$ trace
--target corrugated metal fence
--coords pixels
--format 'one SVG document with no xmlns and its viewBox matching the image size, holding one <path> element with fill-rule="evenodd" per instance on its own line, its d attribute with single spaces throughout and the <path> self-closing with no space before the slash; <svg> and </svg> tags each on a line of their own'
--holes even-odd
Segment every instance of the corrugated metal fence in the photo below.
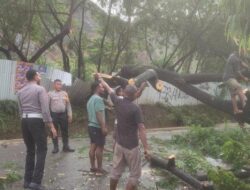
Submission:
<svg viewBox="0 0 250 190">
<path fill-rule="evenodd" d="M 9 99 L 14 100 L 16 99 L 15 94 L 14 86 L 15 80 L 16 62 L 11 61 L 7 60 L 0 60 L 0 100 Z"/>
<path fill-rule="evenodd" d="M 48 67 L 42 77 L 41 85 L 45 87 L 47 91 L 51 90 L 53 87 L 53 81 L 58 78 L 62 80 L 65 85 L 64 88 L 69 94 L 72 103 L 76 105 L 81 105 L 85 103 L 86 99 L 90 94 L 90 87 L 91 81 L 85 82 L 77 78 L 72 85 L 72 77 L 70 73 L 65 72 L 55 69 Z M 155 91 L 152 87 L 146 88 L 141 97 L 136 101 L 140 104 L 151 104 L 160 103 L 168 105 L 176 106 L 185 105 L 191 105 L 200 104 L 200 102 L 184 93 L 174 86 L 170 84 L 165 82 L 164 85 L 164 90 L 160 93 Z M 0 100 L 10 99 L 12 100 L 16 100 L 15 91 L 14 87 L 15 85 L 16 61 L 0 60 Z M 212 95 L 220 94 L 221 89 L 219 88 L 217 83 L 204 83 L 196 86 Z M 38 65 L 34 65 L 34 68 L 38 67 Z"/>
<path fill-rule="evenodd" d="M 15 83 L 17 61 L 4 60 L 0 60 L 0 100 L 7 100 L 5 99 L 12 100 L 16 100 Z M 45 72 L 42 75 L 42 79 L 41 83 L 48 91 L 52 89 L 53 85 L 52 81 L 56 79 L 60 79 L 65 85 L 66 86 L 71 86 L 72 84 L 72 75 L 69 73 L 56 69 L 49 67 L 47 67 Z M 40 66 L 34 64 L 33 68 L 36 69 Z"/>
</svg>

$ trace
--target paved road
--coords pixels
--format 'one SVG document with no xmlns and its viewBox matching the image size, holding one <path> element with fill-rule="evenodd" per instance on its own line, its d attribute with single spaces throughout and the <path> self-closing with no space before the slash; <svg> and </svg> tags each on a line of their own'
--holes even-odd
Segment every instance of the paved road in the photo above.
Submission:
<svg viewBox="0 0 250 190">
<path fill-rule="evenodd" d="M 72 147 L 76 149 L 76 153 L 67 153 L 61 152 L 55 155 L 51 154 L 52 145 L 49 139 L 48 150 L 46 163 L 45 172 L 43 183 L 47 188 L 49 190 L 109 190 L 109 176 L 98 177 L 88 172 L 89 170 L 89 165 L 88 152 L 89 140 L 85 137 L 80 138 L 70 139 L 70 143 Z M 1 154 L 0 159 L 0 171 L 2 171 L 13 167 L 22 175 L 24 170 L 25 150 L 25 146 L 22 139 L 14 140 L 0 141 L 0 150 Z M 142 182 L 139 189 L 143 190 L 150 189 L 155 189 L 154 176 L 151 175 L 152 173 L 150 168 L 145 164 L 143 168 L 143 175 L 141 179 Z M 112 158 L 112 153 L 105 152 L 104 159 L 104 168 L 109 172 L 111 168 Z M 153 130 L 148 136 L 157 136 L 161 137 L 165 139 L 171 136 L 168 131 L 161 131 Z M 23 181 L 21 180 L 11 185 L 7 190 L 22 190 Z M 119 189 L 123 190 L 126 182 L 127 174 L 126 172 L 119 184 Z M 107 148 L 111 150 L 112 144 L 111 137 L 108 137 L 107 142 Z M 145 160 L 142 162 L 146 164 Z"/>
<path fill-rule="evenodd" d="M 61 152 L 55 155 L 51 154 L 52 146 L 51 142 L 49 139 L 47 160 L 46 161 L 45 174 L 43 182 L 48 190 L 109 190 L 109 176 L 98 177 L 88 172 L 89 170 L 89 164 L 88 153 L 89 141 L 87 137 L 78 138 L 70 139 L 71 146 L 76 149 L 76 153 L 67 153 Z M 25 152 L 25 146 L 22 140 L 16 140 L 0 141 L 0 172 L 13 167 L 21 174 L 23 174 L 24 168 Z M 139 189 L 142 190 L 155 190 L 155 177 L 152 173 L 152 171 L 146 163 L 143 168 L 141 182 Z M 170 139 L 172 135 L 184 133 L 187 129 L 185 128 L 180 128 L 178 129 L 175 128 L 171 129 L 156 129 L 148 131 L 148 138 L 153 137 L 153 136 L 162 139 Z M 104 168 L 109 172 L 111 168 L 112 158 L 112 154 L 108 152 L 105 152 L 104 159 Z M 11 185 L 7 190 L 22 190 L 23 181 L 21 180 Z M 123 190 L 126 182 L 127 174 L 126 172 L 119 184 L 119 190 Z M 112 145 L 111 137 L 109 136 L 107 140 L 107 149 L 111 149 Z"/>
</svg>

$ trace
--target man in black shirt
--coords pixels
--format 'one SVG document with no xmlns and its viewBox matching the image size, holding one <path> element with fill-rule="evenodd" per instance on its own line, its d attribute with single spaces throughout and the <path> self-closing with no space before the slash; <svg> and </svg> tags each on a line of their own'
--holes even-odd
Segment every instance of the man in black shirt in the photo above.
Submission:
<svg viewBox="0 0 250 190">
<path fill-rule="evenodd" d="M 128 166 L 130 173 L 128 181 L 126 186 L 126 190 L 135 190 L 139 179 L 141 175 L 141 157 L 139 147 L 139 142 L 138 133 L 144 148 L 144 153 L 146 157 L 148 154 L 148 148 L 146 136 L 146 130 L 144 125 L 144 121 L 141 110 L 139 106 L 133 103 L 137 96 L 137 88 L 132 85 L 127 85 L 124 91 L 124 99 L 119 99 L 115 94 L 112 88 L 104 81 L 100 79 L 104 87 L 108 92 L 115 106 L 116 113 L 117 119 L 117 132 L 115 150 L 114 149 L 113 167 L 111 173 L 110 190 L 116 190 L 119 179 L 124 171 L 126 166 Z"/>
</svg>

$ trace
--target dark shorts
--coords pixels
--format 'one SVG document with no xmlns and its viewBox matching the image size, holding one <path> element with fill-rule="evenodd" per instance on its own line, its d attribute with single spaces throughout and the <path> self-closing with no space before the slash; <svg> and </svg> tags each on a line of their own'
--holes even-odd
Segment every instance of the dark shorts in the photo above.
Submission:
<svg viewBox="0 0 250 190">
<path fill-rule="evenodd" d="M 88 129 L 88 131 L 90 139 L 91 144 L 97 144 L 95 145 L 103 147 L 105 144 L 105 137 L 102 133 L 101 129 L 99 128 L 89 126 Z"/>
</svg>

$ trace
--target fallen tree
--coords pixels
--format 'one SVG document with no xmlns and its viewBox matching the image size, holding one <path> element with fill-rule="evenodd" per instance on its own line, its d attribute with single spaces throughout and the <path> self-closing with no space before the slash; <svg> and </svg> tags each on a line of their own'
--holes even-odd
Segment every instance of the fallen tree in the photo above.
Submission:
<svg viewBox="0 0 250 190">
<path fill-rule="evenodd" d="M 165 159 L 162 158 L 156 155 L 151 155 L 153 154 L 149 155 L 151 166 L 157 167 L 168 171 L 182 180 L 188 184 L 196 189 L 201 190 L 212 190 L 214 189 L 213 184 L 207 181 L 200 181 L 195 178 L 189 174 L 177 168 L 175 164 L 175 156 L 170 156 L 169 158 Z"/>
<path fill-rule="evenodd" d="M 206 92 L 201 90 L 195 86 L 193 85 L 196 84 L 207 82 L 222 82 L 222 75 L 214 74 L 199 74 L 181 75 L 175 72 L 170 71 L 163 69 L 156 68 L 152 66 L 124 66 L 121 70 L 117 75 L 128 79 L 131 78 L 135 77 L 140 74 L 144 72 L 148 69 L 154 69 L 157 73 L 159 79 L 163 81 L 167 82 L 173 85 L 182 91 L 200 101 L 214 108 L 229 114 L 233 116 L 232 106 L 230 101 L 225 101 L 218 98 Z"/>
<path fill-rule="evenodd" d="M 114 78 L 116 82 L 114 83 L 120 83 L 124 84 L 125 82 L 123 78 L 130 79 L 135 77 L 139 75 L 149 69 L 153 69 L 157 72 L 158 78 L 163 81 L 167 82 L 173 85 L 188 95 L 216 109 L 235 117 L 235 118 L 239 123 L 250 122 L 249 115 L 250 107 L 243 110 L 243 114 L 235 116 L 233 112 L 231 101 L 223 100 L 208 93 L 200 89 L 194 85 L 207 82 L 222 82 L 222 74 L 208 74 L 204 73 L 200 74 L 189 74 L 181 75 L 175 72 L 164 69 L 159 68 L 152 66 L 147 66 L 143 65 L 137 66 L 130 65 L 128 66 L 124 66 L 117 75 L 118 76 L 123 77 L 121 78 Z M 243 74 L 246 76 L 250 77 L 250 72 L 246 70 Z M 249 102 L 250 105 L 250 99 Z"/>
</svg>

